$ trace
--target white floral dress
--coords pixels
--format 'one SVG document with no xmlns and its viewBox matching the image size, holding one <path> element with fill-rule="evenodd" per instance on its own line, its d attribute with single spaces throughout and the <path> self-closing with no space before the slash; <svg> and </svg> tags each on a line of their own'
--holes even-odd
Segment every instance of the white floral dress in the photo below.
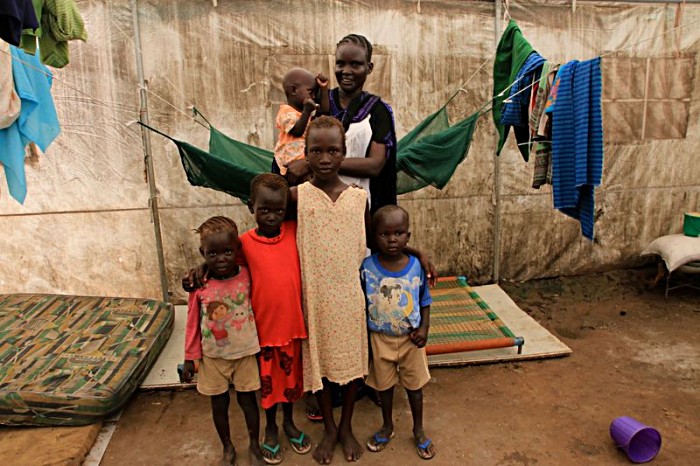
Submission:
<svg viewBox="0 0 700 466">
<path fill-rule="evenodd" d="M 367 203 L 367 194 L 362 188 L 348 187 L 334 202 L 320 189 L 307 182 L 298 187 L 298 221 L 297 244 L 301 264 L 303 303 L 308 335 L 302 346 L 305 391 L 316 391 L 322 389 L 322 377 L 342 385 L 368 374 L 368 346 L 364 297 L 359 276 L 359 268 L 366 254 L 364 215 Z"/>
</svg>

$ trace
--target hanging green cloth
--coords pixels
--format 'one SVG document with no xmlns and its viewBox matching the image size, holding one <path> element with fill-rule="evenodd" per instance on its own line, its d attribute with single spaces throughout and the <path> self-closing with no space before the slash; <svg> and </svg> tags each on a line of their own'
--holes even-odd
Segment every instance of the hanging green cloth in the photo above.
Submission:
<svg viewBox="0 0 700 466">
<path fill-rule="evenodd" d="M 240 199 L 246 204 L 250 194 L 250 183 L 254 177 L 266 170 L 254 169 L 241 158 L 234 159 L 228 155 L 210 153 L 184 142 L 172 139 L 178 148 L 183 166 L 190 184 L 209 188 L 224 192 Z"/>
<path fill-rule="evenodd" d="M 466 158 L 479 114 L 476 113 L 450 127 L 445 106 L 425 119 L 398 142 L 397 163 L 397 192 L 401 194 L 412 192 L 430 185 L 440 189 L 445 187 L 459 164 Z"/>
<path fill-rule="evenodd" d="M 83 19 L 74 0 L 44 0 L 42 5 L 41 18 L 41 33 L 38 37 L 42 63 L 55 68 L 64 68 L 70 61 L 68 40 L 81 40 L 85 42 L 88 38 Z"/>
<path fill-rule="evenodd" d="M 249 197 L 250 183 L 254 177 L 261 173 L 268 171 L 271 165 L 272 153 L 229 138 L 211 126 L 210 133 L 210 151 L 214 148 L 215 152 L 208 152 L 190 144 L 173 138 L 143 123 L 138 123 L 172 141 L 177 146 L 181 161 L 189 183 L 194 186 L 205 187 L 224 192 L 240 199 L 246 204 Z"/>
<path fill-rule="evenodd" d="M 508 134 L 509 126 L 500 125 L 503 103 L 508 96 L 507 90 L 501 97 L 499 94 L 509 88 L 516 79 L 519 71 L 528 57 L 535 50 L 524 37 L 516 22 L 511 19 L 499 42 L 495 58 L 493 74 L 494 84 L 492 113 L 495 126 L 499 134 L 499 140 L 496 154 L 500 154 Z"/>
<path fill-rule="evenodd" d="M 219 131 L 214 127 L 210 125 L 209 152 L 231 162 L 239 168 L 249 170 L 258 173 L 269 172 L 272 166 L 273 152 L 263 149 L 238 141 L 227 136 Z"/>
</svg>

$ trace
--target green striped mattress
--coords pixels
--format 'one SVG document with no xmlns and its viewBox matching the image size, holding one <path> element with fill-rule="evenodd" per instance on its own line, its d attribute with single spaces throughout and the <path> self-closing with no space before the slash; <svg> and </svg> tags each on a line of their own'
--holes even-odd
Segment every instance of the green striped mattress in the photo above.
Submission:
<svg viewBox="0 0 700 466">
<path fill-rule="evenodd" d="M 99 421 L 121 408 L 141 383 L 170 336 L 175 318 L 171 304 L 147 299 L 91 297 L 31 294 L 0 295 L 0 425 L 84 425 Z"/>
</svg>

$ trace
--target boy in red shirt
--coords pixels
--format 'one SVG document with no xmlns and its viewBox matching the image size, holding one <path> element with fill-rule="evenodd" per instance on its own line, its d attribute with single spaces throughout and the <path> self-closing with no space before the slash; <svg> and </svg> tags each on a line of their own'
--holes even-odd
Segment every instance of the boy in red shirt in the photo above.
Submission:
<svg viewBox="0 0 700 466">
<path fill-rule="evenodd" d="M 296 223 L 292 221 L 283 222 L 286 210 L 288 195 L 288 185 L 284 178 L 279 175 L 268 173 L 259 175 L 252 181 L 249 208 L 255 217 L 257 227 L 241 235 L 242 248 L 252 277 L 252 302 L 261 350 L 259 357 L 261 388 L 261 404 L 266 413 L 267 422 L 263 446 L 263 459 L 269 464 L 277 464 L 282 461 L 276 419 L 277 405 L 281 403 L 283 411 L 283 429 L 295 453 L 306 454 L 311 450 L 311 439 L 295 426 L 292 415 L 293 405 L 303 394 L 303 370 L 301 356 L 301 340 L 307 338 L 302 309 L 301 282 L 300 266 L 296 243 Z"/>
</svg>

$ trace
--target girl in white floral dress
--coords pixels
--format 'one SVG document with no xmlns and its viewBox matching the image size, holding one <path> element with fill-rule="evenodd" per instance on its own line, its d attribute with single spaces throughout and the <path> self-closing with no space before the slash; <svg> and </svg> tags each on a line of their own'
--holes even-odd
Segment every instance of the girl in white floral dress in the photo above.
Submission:
<svg viewBox="0 0 700 466">
<path fill-rule="evenodd" d="M 336 444 L 341 443 L 347 461 L 358 461 L 363 451 L 352 432 L 351 421 L 357 389 L 356 381 L 368 374 L 368 354 L 364 297 L 359 278 L 359 268 L 366 254 L 366 221 L 368 214 L 367 194 L 363 189 L 343 183 L 338 176 L 338 171 L 345 154 L 345 137 L 343 128 L 339 121 L 330 117 L 320 117 L 309 124 L 306 145 L 306 157 L 313 174 L 312 180 L 292 189 L 292 200 L 297 202 L 298 223 L 297 242 L 301 266 L 304 309 L 309 339 L 302 345 L 305 389 L 316 393 L 324 420 L 324 436 L 313 455 L 319 464 L 330 464 Z M 330 389 L 332 383 L 342 385 L 343 401 L 340 423 L 336 425 L 333 417 Z"/>
</svg>

